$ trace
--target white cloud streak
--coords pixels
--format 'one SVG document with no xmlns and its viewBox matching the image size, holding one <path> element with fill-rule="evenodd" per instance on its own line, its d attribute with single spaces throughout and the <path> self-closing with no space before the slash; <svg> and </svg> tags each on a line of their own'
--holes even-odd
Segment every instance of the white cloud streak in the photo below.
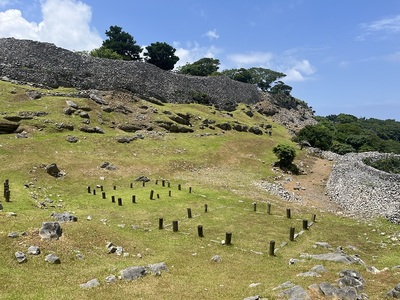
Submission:
<svg viewBox="0 0 400 300">
<path fill-rule="evenodd" d="M 76 0 L 45 0 L 41 2 L 42 17 L 43 19 L 40 23 L 30 22 L 23 17 L 21 10 L 11 9 L 0 13 L 0 37 L 13 37 L 21 39 L 29 39 L 46 42 L 51 42 L 58 46 L 71 50 L 91 50 L 100 46 L 102 42 L 102 39 L 96 30 L 90 27 L 92 14 L 90 6 Z"/>
<path fill-rule="evenodd" d="M 182 46 L 179 42 L 174 42 L 173 45 L 176 50 L 175 54 L 180 58 L 175 67 L 183 66 L 187 63 L 192 63 L 200 59 L 205 57 L 210 58 L 217 58 L 218 54 L 221 53 L 221 49 L 214 46 L 206 47 L 201 47 L 197 42 L 191 43 L 186 44 L 188 45 Z"/>
<path fill-rule="evenodd" d="M 368 23 L 364 23 L 360 24 L 360 27 L 365 31 L 355 39 L 359 41 L 364 41 L 367 37 L 372 36 L 376 34 L 384 35 L 388 35 L 400 32 L 400 15 L 396 15 L 396 16 L 390 18 L 386 18 L 372 22 Z"/>
<path fill-rule="evenodd" d="M 220 38 L 219 37 L 219 36 L 216 30 L 217 29 L 212 29 L 214 30 L 210 30 L 203 35 L 207 37 L 211 40 Z"/>
</svg>

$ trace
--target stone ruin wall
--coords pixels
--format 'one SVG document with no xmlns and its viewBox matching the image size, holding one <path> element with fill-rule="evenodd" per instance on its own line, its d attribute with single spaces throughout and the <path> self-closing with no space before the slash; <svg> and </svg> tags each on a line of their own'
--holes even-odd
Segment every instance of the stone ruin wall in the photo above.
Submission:
<svg viewBox="0 0 400 300">
<path fill-rule="evenodd" d="M 96 58 L 66 50 L 49 43 L 45 43 L 28 40 L 20 40 L 12 38 L 1 38 L 0 43 L 0 78 L 6 78 L 24 82 L 38 84 L 48 87 L 56 87 L 61 86 L 87 90 L 91 89 L 106 90 L 116 90 L 120 89 L 127 90 L 144 97 L 153 97 L 163 102 L 182 103 L 189 103 L 194 102 L 194 98 L 204 96 L 219 109 L 230 110 L 235 109 L 237 103 L 253 104 L 261 101 L 263 96 L 258 90 L 256 86 L 235 81 L 223 76 L 213 77 L 200 77 L 184 75 L 162 70 L 151 64 L 142 62 L 113 60 Z"/>
<path fill-rule="evenodd" d="M 368 217 L 382 216 L 390 218 L 400 213 L 400 174 L 391 174 L 378 170 L 367 165 L 362 160 L 368 157 L 375 160 L 385 158 L 395 154 L 387 154 L 375 152 L 367 152 L 365 153 L 350 153 L 342 156 L 338 155 L 334 156 L 335 163 L 326 187 L 326 191 L 330 198 L 341 206 L 346 211 L 355 216 Z M 332 154 L 329 158 L 332 159 Z"/>
</svg>

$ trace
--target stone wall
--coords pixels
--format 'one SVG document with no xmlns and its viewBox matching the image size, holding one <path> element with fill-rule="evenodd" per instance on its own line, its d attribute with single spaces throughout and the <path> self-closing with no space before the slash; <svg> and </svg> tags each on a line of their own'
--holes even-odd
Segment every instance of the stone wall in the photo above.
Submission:
<svg viewBox="0 0 400 300">
<path fill-rule="evenodd" d="M 375 160 L 385 158 L 395 154 L 386 154 L 375 152 L 367 152 L 365 153 L 351 153 L 341 156 L 334 156 L 335 163 L 331 174 L 326 186 L 326 190 L 331 199 L 337 203 L 348 212 L 356 216 L 367 217 L 383 216 L 390 217 L 400 212 L 400 174 L 390 174 L 371 167 L 363 163 L 363 159 L 369 157 Z"/>
<path fill-rule="evenodd" d="M 0 43 L 0 78 L 6 78 L 26 82 L 39 84 L 49 87 L 55 87 L 62 86 L 83 89 L 113 90 L 124 89 L 146 97 L 153 97 L 164 102 L 181 103 L 199 102 L 205 104 L 210 103 L 220 109 L 233 110 L 237 103 L 253 104 L 262 100 L 262 95 L 255 86 L 235 81 L 223 76 L 213 77 L 201 77 L 182 75 L 162 70 L 151 64 L 142 62 L 102 59 L 76 53 L 57 47 L 53 44 L 10 38 L 1 38 Z"/>
</svg>

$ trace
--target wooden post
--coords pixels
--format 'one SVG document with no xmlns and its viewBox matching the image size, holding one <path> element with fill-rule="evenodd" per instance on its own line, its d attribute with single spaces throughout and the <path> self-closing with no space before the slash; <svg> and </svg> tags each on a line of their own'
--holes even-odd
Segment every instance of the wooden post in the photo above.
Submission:
<svg viewBox="0 0 400 300">
<path fill-rule="evenodd" d="M 102 186 L 101 184 L 100 189 L 103 193 L 103 185 Z"/>
<path fill-rule="evenodd" d="M 286 209 L 286 214 L 288 219 L 292 218 L 291 217 L 291 210 L 290 209 Z"/>
<path fill-rule="evenodd" d="M 294 227 L 290 227 L 290 231 L 289 238 L 290 241 L 294 241 L 295 229 Z"/>
<path fill-rule="evenodd" d="M 145 187 L 145 181 L 142 181 L 142 186 Z"/>
<path fill-rule="evenodd" d="M 5 202 L 10 202 L 10 190 L 6 190 L 8 191 L 5 191 Z"/>
<path fill-rule="evenodd" d="M 169 190 L 169 194 L 168 194 L 170 198 L 172 195 L 171 190 Z"/>
<path fill-rule="evenodd" d="M 304 230 L 308 230 L 308 220 L 305 220 L 304 218 L 303 223 L 303 228 Z"/>
<path fill-rule="evenodd" d="M 162 180 L 162 187 L 165 187 L 165 180 Z"/>
<path fill-rule="evenodd" d="M 267 213 L 270 214 L 271 214 L 271 203 L 268 203 L 267 206 Z"/>
<path fill-rule="evenodd" d="M 178 232 L 178 221 L 173 221 L 172 226 L 173 224 L 173 232 Z"/>
<path fill-rule="evenodd" d="M 192 213 L 191 208 L 187 208 L 187 210 L 188 218 L 192 218 Z"/>
<path fill-rule="evenodd" d="M 316 214 L 313 214 L 312 217 L 312 222 L 315 223 L 316 221 Z"/>
<path fill-rule="evenodd" d="M 178 190 L 181 190 L 181 184 L 178 184 Z"/>
<path fill-rule="evenodd" d="M 111 199 L 112 203 L 115 203 L 115 196 L 113 196 L 115 195 L 111 196 Z"/>
<path fill-rule="evenodd" d="M 93 195 L 96 195 L 96 191 L 97 190 L 93 189 Z"/>
<path fill-rule="evenodd" d="M 168 180 L 168 188 L 170 188 L 170 182 Z"/>
<path fill-rule="evenodd" d="M 198 225 L 197 230 L 198 228 L 198 236 L 200 237 L 204 237 L 203 232 L 203 226 L 202 225 Z"/>
<path fill-rule="evenodd" d="M 160 199 L 160 195 L 161 194 L 157 193 L 157 199 Z"/>
<path fill-rule="evenodd" d="M 87 188 L 88 193 L 90 194 L 91 192 L 91 187 L 89 185 Z"/>
<path fill-rule="evenodd" d="M 113 189 L 116 190 L 117 188 L 116 184 L 115 186 L 114 184 Z"/>
<path fill-rule="evenodd" d="M 159 228 L 160 230 L 163 229 L 163 218 L 159 218 Z"/>
<path fill-rule="evenodd" d="M 130 188 L 133 188 L 133 183 L 130 183 Z"/>
<path fill-rule="evenodd" d="M 132 203 L 136 203 L 136 196 L 134 195 L 132 195 Z"/>
<path fill-rule="evenodd" d="M 253 211 L 256 212 L 257 210 L 257 203 L 255 202 L 253 202 Z"/>
<path fill-rule="evenodd" d="M 106 199 L 106 192 L 103 191 L 102 194 L 102 199 Z"/>
<path fill-rule="evenodd" d="M 150 193 L 150 200 L 154 200 L 154 190 L 151 190 Z"/>
<path fill-rule="evenodd" d="M 269 246 L 269 254 L 270 256 L 274 256 L 275 254 L 275 241 L 273 240 L 271 240 Z"/>
<path fill-rule="evenodd" d="M 118 198 L 118 205 L 121 206 L 122 206 L 122 198 Z"/>
<path fill-rule="evenodd" d="M 158 178 L 155 182 L 156 185 L 158 185 Z"/>
<path fill-rule="evenodd" d="M 208 206 L 206 203 L 204 206 L 205 213 L 209 212 L 208 211 Z"/>
<path fill-rule="evenodd" d="M 4 197 L 6 202 L 10 202 L 10 196 L 9 181 L 7 178 L 4 183 Z"/>
<path fill-rule="evenodd" d="M 192 187 L 189 187 L 189 193 L 192 193 Z"/>
<path fill-rule="evenodd" d="M 232 237 L 232 233 L 230 232 L 226 232 L 225 243 L 227 245 L 231 245 Z"/>
</svg>

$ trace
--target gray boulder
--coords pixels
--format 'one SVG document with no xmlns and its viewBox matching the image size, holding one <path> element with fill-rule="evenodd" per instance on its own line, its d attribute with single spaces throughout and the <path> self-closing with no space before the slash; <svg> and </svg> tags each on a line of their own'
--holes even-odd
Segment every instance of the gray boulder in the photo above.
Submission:
<svg viewBox="0 0 400 300">
<path fill-rule="evenodd" d="M 293 287 L 283 291 L 279 293 L 279 297 L 285 297 L 290 300 L 311 300 L 311 299 L 308 295 L 305 289 L 300 286 L 297 285 Z"/>
<path fill-rule="evenodd" d="M 42 225 L 41 229 L 39 231 L 39 236 L 43 239 L 47 239 L 54 240 L 52 239 L 58 240 L 59 238 L 62 234 L 62 230 L 60 224 L 57 222 L 44 222 Z"/>
<path fill-rule="evenodd" d="M 59 264 L 61 263 L 60 259 L 57 255 L 53 254 L 49 254 L 45 257 L 45 261 L 46 261 L 52 264 Z"/>
<path fill-rule="evenodd" d="M 100 285 L 100 283 L 98 279 L 92 279 L 85 283 L 81 284 L 80 285 L 81 288 L 84 288 L 89 289 L 87 288 L 92 288 L 96 287 Z"/>
<path fill-rule="evenodd" d="M 400 284 L 397 284 L 396 286 L 387 293 L 387 296 L 397 299 L 400 299 Z"/>
<path fill-rule="evenodd" d="M 53 163 L 46 166 L 46 172 L 50 175 L 57 178 L 62 176 L 63 174 L 55 163 Z"/>
<path fill-rule="evenodd" d="M 36 246 L 30 246 L 28 249 L 28 254 L 35 255 L 39 255 L 41 251 L 40 252 L 40 247 Z"/>
<path fill-rule="evenodd" d="M 161 263 L 150 264 L 145 267 L 147 272 L 150 273 L 157 275 L 158 275 L 162 272 L 160 271 L 168 271 L 168 270 L 167 266 L 165 262 L 159 262 Z"/>
<path fill-rule="evenodd" d="M 25 263 L 27 261 L 27 257 L 26 257 L 25 253 L 21 252 L 17 251 L 19 252 L 15 252 L 15 256 L 19 264 L 20 263 Z"/>
<path fill-rule="evenodd" d="M 51 215 L 56 221 L 61 222 L 77 222 L 78 218 L 76 216 L 72 215 L 68 212 L 63 212 L 65 213 L 52 213 Z"/>
<path fill-rule="evenodd" d="M 146 275 L 146 271 L 145 267 L 141 266 L 135 266 L 133 267 L 129 267 L 125 269 L 120 272 L 121 275 L 121 279 L 128 280 L 135 280 L 142 277 Z"/>
</svg>

